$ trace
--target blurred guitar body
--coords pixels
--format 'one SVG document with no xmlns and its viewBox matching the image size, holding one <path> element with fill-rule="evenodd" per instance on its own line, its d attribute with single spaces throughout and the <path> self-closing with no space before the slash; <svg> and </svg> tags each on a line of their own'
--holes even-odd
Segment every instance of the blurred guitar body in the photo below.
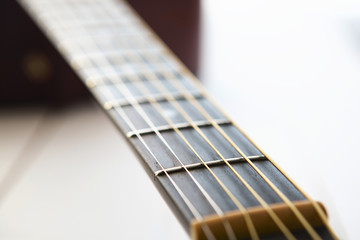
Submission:
<svg viewBox="0 0 360 240">
<path fill-rule="evenodd" d="M 39 102 L 64 103 L 87 95 L 87 91 L 81 82 L 48 40 L 33 22 L 21 8 L 16 1 L 10 0 L 0 2 L 0 24 L 3 36 L 0 40 L 1 53 L 0 60 L 1 67 L 0 74 L 2 78 L 0 82 L 0 104 Z M 144 19 L 187 66 L 193 73 L 197 73 L 198 57 L 199 19 L 200 5 L 198 0 L 178 0 L 174 1 L 158 0 L 129 0 L 131 4 Z"/>
</svg>

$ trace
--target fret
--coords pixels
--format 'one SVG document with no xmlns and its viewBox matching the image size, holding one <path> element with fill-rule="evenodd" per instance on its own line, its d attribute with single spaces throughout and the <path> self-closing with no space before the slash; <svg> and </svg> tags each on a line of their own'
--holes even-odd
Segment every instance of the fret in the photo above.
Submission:
<svg viewBox="0 0 360 240">
<path fill-rule="evenodd" d="M 62 21 L 61 25 L 57 24 L 55 23 L 57 22 L 52 23 L 52 27 L 50 27 L 54 30 L 57 29 L 61 30 L 68 29 L 79 29 L 85 27 L 85 28 L 100 27 L 106 27 L 111 24 L 112 25 L 119 27 L 126 27 L 128 23 L 135 24 L 139 22 L 134 19 L 129 19 L 125 17 L 121 19 L 116 18 L 112 17 L 107 17 L 105 16 L 97 19 L 92 18 L 84 19 L 83 18 L 81 22 L 74 22 L 71 18 L 67 18 Z M 51 21 L 51 16 L 47 18 L 46 14 L 53 15 L 50 13 L 44 13 L 45 15 L 41 15 L 40 18 Z M 60 15 L 56 17 L 65 17 Z"/>
<path fill-rule="evenodd" d="M 179 124 L 184 127 L 188 126 L 192 127 L 192 125 L 184 119 L 178 111 L 174 108 L 169 101 L 159 102 L 159 103 L 167 117 L 169 117 L 174 124 Z M 147 103 L 137 103 L 141 107 L 142 107 L 145 113 L 148 114 L 149 119 L 153 122 L 155 127 L 160 127 L 169 125 L 163 117 L 158 115 L 157 110 L 153 107 L 151 103 L 145 102 Z M 200 123 L 200 126 L 204 125 L 211 125 L 211 123 L 197 112 L 187 100 L 179 99 L 177 101 L 186 111 L 192 118 L 192 124 Z M 149 129 L 150 127 L 149 125 L 144 123 L 134 107 L 133 107 L 135 100 L 129 105 L 121 107 L 126 112 L 132 115 L 129 118 L 135 122 L 136 131 L 145 131 L 142 129 Z M 219 122 L 222 125 L 230 124 L 231 122 L 218 112 L 212 111 L 213 120 L 217 123 L 216 119 L 223 119 L 223 121 Z M 204 102 L 207 100 L 201 99 L 198 101 Z M 110 90 L 107 87 L 106 90 Z M 118 108 L 114 108 L 115 110 Z"/>
<path fill-rule="evenodd" d="M 130 89 L 135 99 L 132 103 L 138 102 L 143 103 L 149 102 L 149 96 L 145 96 L 138 91 L 136 87 L 136 82 L 141 82 L 148 89 L 149 93 L 153 97 L 161 102 L 165 101 L 168 95 L 164 96 L 165 95 L 153 86 L 152 81 L 158 81 L 169 89 L 169 94 L 174 97 L 175 100 L 184 100 L 183 94 L 176 89 L 172 87 L 168 81 L 164 79 L 160 80 L 151 80 L 138 77 L 134 78 L 133 76 L 130 77 L 116 78 L 116 81 L 110 81 L 109 79 L 105 79 L 101 80 L 106 82 L 100 82 L 100 79 L 93 81 L 93 79 L 89 79 L 86 83 L 95 96 L 100 100 L 101 105 L 108 109 L 115 105 L 119 104 L 121 106 L 131 102 L 129 100 L 125 100 L 125 98 L 121 92 L 125 88 Z M 204 93 L 195 88 L 191 85 L 184 78 L 178 82 L 185 86 L 189 93 L 196 99 L 200 99 L 204 94 Z M 213 111 L 212 107 L 210 106 L 208 102 L 201 100 L 200 103 L 208 106 L 209 111 Z M 220 114 L 213 114 L 216 118 L 220 118 Z"/>
<path fill-rule="evenodd" d="M 166 168 L 168 169 L 160 170 L 155 172 L 155 176 L 157 176 L 165 174 L 165 172 L 169 173 L 181 171 L 185 168 L 189 169 L 189 170 L 198 168 L 203 167 L 204 167 L 204 164 L 200 163 L 196 163 L 192 164 L 188 164 L 184 166 L 178 167 Z M 220 159 L 221 160 L 215 160 L 206 162 L 208 166 L 216 166 L 222 164 L 224 164 L 224 160 Z M 264 160 L 266 160 L 266 157 L 262 155 L 260 156 L 249 156 L 247 157 L 253 161 Z M 235 163 L 241 161 L 245 161 L 243 157 L 238 157 L 240 158 L 230 158 L 225 160 L 229 162 L 231 163 Z"/>
<path fill-rule="evenodd" d="M 101 28 L 113 28 L 115 27 L 123 29 L 129 29 L 128 24 L 132 24 L 133 29 L 139 29 L 139 21 L 126 14 L 126 12 L 120 13 L 124 17 L 120 19 L 116 17 L 109 15 L 101 15 L 95 20 L 91 13 L 89 16 L 83 15 L 81 21 L 76 21 L 79 19 L 71 14 L 72 10 L 70 8 L 68 11 L 60 12 L 58 10 L 46 12 L 40 15 L 39 14 L 39 18 L 45 21 L 49 21 L 49 23 L 52 29 L 61 31 L 71 29 L 79 29 L 86 28 L 84 29 Z M 53 18 L 61 18 L 61 24 Z M 53 13 L 57 13 L 56 15 Z"/>
<path fill-rule="evenodd" d="M 184 164 L 195 164 L 200 163 L 199 159 L 194 154 L 175 132 L 172 130 L 160 132 L 168 143 L 173 147 L 173 151 L 178 155 L 181 156 L 181 159 Z M 144 140 L 150 146 L 158 160 L 165 168 L 179 167 L 181 166 L 175 158 L 171 154 L 167 154 L 162 147 L 163 145 L 162 141 L 154 134 L 143 134 L 141 136 Z M 219 159 L 219 157 L 211 147 L 207 146 L 205 141 L 191 128 L 184 128 L 180 130 L 187 138 L 194 148 L 205 162 L 215 161 Z M 239 158 L 242 156 L 235 152 L 231 147 L 224 139 L 218 138 L 218 136 L 210 126 L 201 126 L 201 128 L 205 133 L 216 145 L 220 149 L 224 152 L 226 152 L 225 159 Z M 245 150 L 247 156 L 261 156 L 262 154 L 248 141 L 244 141 L 242 144 Z M 116 117 L 116 111 L 114 108 L 111 112 L 113 118 L 126 133 L 127 128 L 124 124 L 123 120 L 118 114 Z M 137 141 L 139 140 L 135 137 L 128 138 L 135 146 L 141 150 L 144 147 Z M 147 159 L 147 163 L 152 166 L 152 172 L 154 175 L 156 171 L 160 170 L 151 160 Z M 226 125 L 221 125 L 225 128 L 232 126 L 230 125 L 224 124 Z M 129 117 L 133 117 L 132 113 L 128 113 Z M 236 134 L 241 138 L 241 132 Z M 135 130 L 129 130 L 128 132 L 130 132 Z"/>
<path fill-rule="evenodd" d="M 152 83 L 150 82 L 159 82 L 167 88 L 171 92 L 179 92 L 179 90 L 174 87 L 170 82 L 176 81 L 185 87 L 187 91 L 191 92 L 195 91 L 202 92 L 199 88 L 195 87 L 189 78 L 184 77 L 180 78 L 164 78 L 163 76 L 168 74 L 169 71 L 172 74 L 176 75 L 177 73 L 171 70 L 167 69 L 163 71 L 145 71 L 138 73 L 126 74 L 126 76 L 123 74 L 115 75 L 117 74 L 110 75 L 94 76 L 88 77 L 84 80 L 87 85 L 92 88 L 98 86 L 115 84 L 123 82 L 135 82 L 140 81 Z M 149 77 L 148 73 L 152 73 Z M 87 77 L 89 75 L 83 74 Z M 81 71 L 79 69 L 79 74 Z M 161 91 L 156 91 L 159 92 Z"/>
<path fill-rule="evenodd" d="M 145 128 L 147 129 L 142 129 L 134 131 L 131 131 L 125 134 L 129 138 L 136 136 L 138 134 L 142 135 L 147 134 L 154 133 L 154 130 L 151 128 Z M 160 132 L 174 130 L 174 127 L 170 125 L 162 125 L 164 126 L 159 126 L 155 129 Z M 189 123 L 179 123 L 173 125 L 178 129 L 183 129 L 190 128 L 193 126 Z M 194 124 L 199 127 L 210 126 L 211 126 L 211 123 L 208 121 L 194 121 Z M 222 125 L 228 125 L 232 123 L 228 120 L 224 119 L 213 119 L 217 124 Z"/>
<path fill-rule="evenodd" d="M 103 107 L 107 110 L 116 107 L 122 107 L 137 103 L 149 103 L 149 98 L 153 98 L 159 102 L 163 102 L 168 101 L 162 92 L 157 91 L 151 84 L 151 82 L 140 80 L 149 90 L 149 95 L 143 95 L 136 87 L 133 81 L 125 81 L 120 82 L 91 86 L 91 90 L 95 96 L 99 99 Z M 179 100 L 185 101 L 184 96 L 180 93 L 175 90 L 170 92 L 171 96 L 173 96 L 174 100 Z M 188 92 L 196 99 L 200 99 L 205 95 L 192 89 Z M 129 89 L 133 96 L 133 100 L 126 99 L 122 92 L 125 89 Z M 163 80 L 165 84 L 166 80 Z M 92 83 L 90 80 L 90 84 Z"/>
<path fill-rule="evenodd" d="M 223 216 L 235 210 L 242 215 L 251 237 L 257 236 L 256 230 L 251 230 L 252 219 L 246 220 L 247 209 L 253 207 L 262 207 L 275 223 L 275 228 L 280 228 L 282 234 L 288 237 L 295 233 L 288 230 L 272 211 L 270 204 L 283 204 L 301 222 L 306 237 L 315 236 L 323 231 L 314 226 L 315 230 L 307 225 L 307 221 L 296 208 L 292 209 L 292 202 L 308 199 L 228 118 L 207 99 L 201 87 L 195 82 L 193 77 L 173 56 L 149 29 L 142 24 L 123 2 L 104 0 L 58 0 L 54 1 L 42 0 L 22 0 L 25 7 L 56 46 L 118 127 L 127 138 L 142 159 L 146 169 L 157 185 L 165 194 L 180 220 L 189 232 L 194 220 L 201 226 L 199 231 L 210 237 L 213 233 L 204 219 L 210 216 L 217 216 L 227 238 L 232 234 L 232 228 Z"/>
<path fill-rule="evenodd" d="M 79 11 L 81 11 L 81 22 L 100 23 L 104 20 L 106 21 L 111 19 L 117 22 L 121 22 L 125 20 L 130 18 L 134 20 L 135 22 L 139 22 L 137 18 L 135 18 L 130 14 L 125 10 L 127 9 L 120 8 L 116 10 L 109 8 L 105 5 L 100 4 L 96 4 L 95 6 L 82 5 Z M 54 16 L 55 17 L 63 17 L 62 21 L 65 22 L 74 21 L 74 20 L 78 21 L 78 18 L 74 17 L 73 12 L 73 8 L 74 4 L 70 6 L 59 4 L 55 7 L 53 7 L 57 4 L 52 3 L 49 5 L 44 3 L 37 5 L 32 5 L 32 8 L 40 8 L 44 10 L 37 15 L 41 17 L 46 17 L 50 19 Z M 108 10 L 111 14 L 103 15 L 104 9 Z M 123 17 L 119 18 L 117 14 L 122 14 Z M 87 16 L 89 18 L 83 18 Z"/>
<path fill-rule="evenodd" d="M 175 69 L 176 63 L 169 61 L 168 60 L 165 64 L 163 60 L 156 58 L 156 55 L 164 54 L 164 50 L 160 48 L 155 48 L 143 40 L 139 40 L 139 38 L 135 38 L 131 39 L 124 39 L 120 40 L 116 43 L 116 47 L 110 45 L 110 47 L 103 47 L 101 52 L 97 51 L 87 51 L 86 55 L 81 52 L 74 54 L 73 52 L 71 55 L 71 63 L 75 64 L 80 68 L 86 69 L 87 68 L 93 68 L 93 65 L 89 59 L 93 59 L 100 58 L 104 55 L 112 62 L 122 65 L 125 64 L 131 64 L 124 59 L 136 59 L 138 63 L 143 58 L 149 59 L 157 65 L 162 65 L 171 66 L 171 69 Z M 136 47 L 136 50 L 128 49 L 131 47 Z M 130 46 L 130 41 L 131 43 L 132 46 Z M 109 65 L 108 63 L 105 65 Z"/>
<path fill-rule="evenodd" d="M 213 170 L 223 183 L 224 182 L 231 191 L 242 204 L 247 208 L 259 206 L 257 201 L 240 181 L 235 181 L 236 177 L 224 164 L 212 166 Z M 223 211 L 226 212 L 237 210 L 237 208 L 228 197 L 221 189 L 208 171 L 201 167 L 199 168 L 194 168 L 190 170 L 193 175 L 201 184 L 205 186 L 205 190 L 209 192 L 212 198 L 213 198 L 218 202 L 223 202 L 221 205 Z M 256 174 L 252 168 L 243 161 L 239 161 L 232 164 L 246 179 L 253 179 L 249 182 L 265 201 L 271 204 L 279 203 L 283 202 L 281 200 L 274 192 L 270 191 L 269 186 L 262 180 L 257 179 Z M 180 183 L 184 190 L 184 193 L 187 194 L 192 201 L 198 205 L 195 205 L 204 216 L 214 214 L 214 211 L 207 207 L 200 206 L 206 202 L 200 194 L 196 191 L 196 187 L 191 184 L 191 179 L 189 179 L 184 171 L 175 171 L 170 173 L 175 182 Z M 278 175 L 276 181 L 277 186 L 282 189 L 288 197 L 294 201 L 299 201 L 304 200 L 304 197 L 287 181 L 285 177 Z M 270 172 L 275 170 L 274 166 L 265 160 L 253 161 L 258 166 L 260 166 Z M 167 184 L 168 181 L 164 175 L 162 174 L 156 176 L 169 190 L 171 193 L 171 185 Z"/>
<path fill-rule="evenodd" d="M 99 68 L 95 68 L 79 69 L 78 72 L 80 74 L 84 77 L 85 81 L 92 81 L 93 85 L 98 83 L 102 84 L 102 82 L 110 82 L 108 83 L 116 82 L 120 82 L 122 77 L 123 78 L 125 77 L 130 79 L 139 78 L 146 75 L 155 73 L 160 74 L 166 74 L 171 71 L 169 71 L 168 67 L 161 65 L 153 67 L 152 69 L 145 65 L 143 65 L 141 69 L 138 70 L 130 67 L 122 68 L 115 68 L 111 66 L 105 66 L 101 68 L 101 71 L 99 71 Z M 168 81 L 172 81 L 171 79 L 167 79 Z"/>
<path fill-rule="evenodd" d="M 138 38 L 134 38 L 134 41 L 132 41 L 133 37 L 128 39 L 123 39 L 118 41 L 113 45 L 106 45 L 103 43 L 105 47 L 102 47 L 102 51 L 88 50 L 84 55 L 83 51 L 79 51 L 76 46 L 69 47 L 69 49 L 75 48 L 77 50 L 71 53 L 70 60 L 71 63 L 77 65 L 78 69 L 83 68 L 81 69 L 94 68 L 93 63 L 88 59 L 97 59 L 103 57 L 105 54 L 110 61 L 115 63 L 118 68 L 120 64 L 123 65 L 130 64 L 124 60 L 130 58 L 139 60 L 142 58 L 146 57 L 150 58 L 150 56 L 159 53 L 160 55 L 163 50 L 159 48 L 153 46 L 149 47 L 149 42 L 145 42 L 145 41 Z M 176 69 L 176 64 L 172 62 L 166 64 L 162 61 L 154 59 L 153 61 L 156 65 L 171 66 L 172 69 Z M 137 48 L 136 50 L 128 49 L 135 46 Z M 105 65 L 109 65 L 107 62 Z"/>
<path fill-rule="evenodd" d="M 142 32 L 142 33 L 138 32 L 135 30 L 129 30 L 126 32 L 117 30 L 117 31 L 112 32 L 112 30 L 107 30 L 101 31 L 103 30 L 99 29 L 99 32 L 93 32 L 90 34 L 86 33 L 83 31 L 76 30 L 60 31 L 53 32 L 56 33 L 57 37 L 62 39 L 62 42 L 81 42 L 93 39 L 100 38 L 122 38 L 120 37 L 126 38 L 131 37 L 144 38 L 149 37 L 146 33 Z M 50 30 L 51 32 L 51 28 L 47 28 Z"/>
<path fill-rule="evenodd" d="M 79 66 L 82 71 L 97 69 L 100 67 L 105 68 L 113 68 L 117 70 L 121 73 L 121 71 L 125 71 L 129 68 L 136 68 L 139 72 L 144 71 L 154 71 L 166 73 L 170 69 L 173 71 L 181 71 L 181 68 L 173 61 L 169 61 L 165 62 L 156 58 L 157 55 L 162 54 L 163 50 L 161 48 L 157 48 L 153 46 L 149 47 L 149 42 L 146 43 L 142 40 L 133 41 L 123 39 L 123 43 L 119 42 L 113 46 L 109 44 L 110 47 L 101 47 L 101 43 L 98 48 L 102 50 L 94 49 L 92 42 L 82 42 L 82 46 L 80 49 L 77 45 L 81 43 L 71 45 L 67 44 L 60 44 L 60 46 L 58 47 L 67 48 L 72 52 L 70 58 L 71 62 Z M 150 65 L 142 59 L 150 59 L 153 65 Z M 135 46 L 139 49 L 135 50 L 129 49 L 130 41 L 133 48 Z M 104 61 L 104 56 L 108 60 Z M 93 62 L 89 61 L 91 58 Z M 100 72 L 97 73 L 101 76 Z M 112 77 L 111 75 L 106 77 Z"/>
<path fill-rule="evenodd" d="M 116 100 L 108 101 L 104 103 L 103 107 L 107 110 L 118 107 L 123 107 L 128 106 L 132 104 L 137 103 L 141 104 L 150 102 L 149 97 L 153 98 L 154 100 L 158 102 L 162 102 L 167 101 L 166 97 L 159 93 L 160 94 L 155 94 L 151 96 L 138 96 L 133 100 L 118 99 Z M 172 95 L 175 100 L 184 100 L 184 96 L 182 94 L 176 93 Z M 197 93 L 189 93 L 192 94 L 195 99 L 198 99 L 203 97 L 201 94 Z"/>
<path fill-rule="evenodd" d="M 119 77 L 130 77 L 134 76 L 135 77 L 141 75 L 145 75 L 149 73 L 158 72 L 164 73 L 169 71 L 167 67 L 162 64 L 155 64 L 151 67 L 145 64 L 132 65 L 128 64 L 122 66 L 120 65 L 116 67 L 103 63 L 97 67 L 81 69 L 79 70 L 86 78 L 97 79 L 111 79 Z M 101 71 L 98 70 L 101 65 Z"/>
</svg>

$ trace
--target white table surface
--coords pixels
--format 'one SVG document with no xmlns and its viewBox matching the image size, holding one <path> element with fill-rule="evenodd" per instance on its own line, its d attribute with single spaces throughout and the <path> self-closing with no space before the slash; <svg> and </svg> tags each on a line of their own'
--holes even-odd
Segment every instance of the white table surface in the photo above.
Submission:
<svg viewBox="0 0 360 240">
<path fill-rule="evenodd" d="M 201 78 L 213 96 L 262 149 L 268 154 L 313 198 L 324 203 L 328 210 L 331 224 L 342 239 L 359 239 L 360 231 L 357 225 L 360 211 L 358 201 L 360 194 L 359 159 L 358 152 L 360 141 L 360 1 L 302 1 L 297 3 L 286 1 L 209 1 L 203 1 L 204 32 L 203 37 L 203 62 Z M 161 198 L 121 136 L 109 120 L 91 101 L 77 103 L 57 112 L 48 112 L 45 106 L 10 108 L 0 108 L 0 240 L 77 239 L 188 239 L 186 234 Z"/>
</svg>

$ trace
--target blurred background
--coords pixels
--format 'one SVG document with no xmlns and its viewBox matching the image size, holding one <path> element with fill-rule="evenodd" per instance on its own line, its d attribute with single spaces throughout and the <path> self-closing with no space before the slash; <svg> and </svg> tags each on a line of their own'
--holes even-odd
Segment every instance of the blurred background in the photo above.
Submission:
<svg viewBox="0 0 360 240">
<path fill-rule="evenodd" d="M 357 220 L 360 211 L 358 201 L 360 194 L 359 159 L 358 152 L 360 140 L 360 1 L 263 1 L 209 0 L 201 1 L 200 30 L 196 25 L 198 18 L 188 21 L 186 30 L 200 32 L 199 55 L 199 66 L 195 57 L 182 56 L 212 95 L 256 143 L 268 154 L 314 199 L 323 202 L 327 208 L 331 224 L 341 239 L 358 239 L 360 235 Z M 187 235 L 161 198 L 120 134 L 93 101 L 86 97 L 79 101 L 72 101 L 64 106 L 55 108 L 46 103 L 36 104 L 11 104 L 3 99 L 0 111 L 0 239 L 187 239 Z M 196 33 L 195 38 L 188 40 L 195 53 L 197 48 Z M 7 94 L 6 85 L 0 85 L 1 100 Z M 190 13 L 198 12 L 198 4 L 190 3 Z M 40 63 L 44 55 L 37 53 L 30 53 Z M 14 67 L 9 57 L 2 69 Z M 129 185 L 129 179 L 134 180 L 135 175 L 137 180 Z M 65 64 L 59 60 L 55 66 Z"/>
</svg>

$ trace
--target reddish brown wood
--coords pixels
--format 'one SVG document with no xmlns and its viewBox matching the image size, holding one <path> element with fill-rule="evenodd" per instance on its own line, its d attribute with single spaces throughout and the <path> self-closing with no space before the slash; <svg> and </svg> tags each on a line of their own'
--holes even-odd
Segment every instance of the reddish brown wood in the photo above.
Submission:
<svg viewBox="0 0 360 240">
<path fill-rule="evenodd" d="M 193 73 L 197 74 L 198 65 L 199 37 L 200 15 L 200 1 L 198 0 L 129 0 L 130 3 L 143 18 L 184 63 Z"/>
<path fill-rule="evenodd" d="M 39 101 L 62 102 L 83 95 L 87 92 L 84 87 L 70 68 L 50 43 L 16 2 L 12 0 L 6 0 L 0 2 L 0 27 L 2 30 L 2 36 L 0 40 L 0 50 L 1 48 L 0 61 L 1 66 L 0 71 L 1 80 L 0 83 L 0 103 L 4 104 L 8 103 L 21 102 Z M 33 58 L 39 58 L 47 62 L 50 72 L 43 78 L 39 81 L 30 77 L 26 70 L 26 64 Z"/>
<path fill-rule="evenodd" d="M 51 44 L 32 21 L 14 0 L 4 0 L 0 2 L 0 27 L 2 35 L 0 39 L 0 74 L 1 78 L 0 85 L 0 104 L 19 102 L 42 101 L 48 101 L 58 103 L 66 102 L 82 96 L 86 95 L 86 91 L 82 84 L 70 68 L 64 61 Z M 154 29 L 190 69 L 195 73 L 197 69 L 199 16 L 199 1 L 195 0 L 176 0 L 172 1 L 160 0 L 131 0 L 130 2 L 143 17 Z M 47 68 L 44 74 L 40 74 L 40 78 L 34 78 L 29 70 L 29 62 L 36 66 L 40 65 L 40 68 Z"/>
</svg>

